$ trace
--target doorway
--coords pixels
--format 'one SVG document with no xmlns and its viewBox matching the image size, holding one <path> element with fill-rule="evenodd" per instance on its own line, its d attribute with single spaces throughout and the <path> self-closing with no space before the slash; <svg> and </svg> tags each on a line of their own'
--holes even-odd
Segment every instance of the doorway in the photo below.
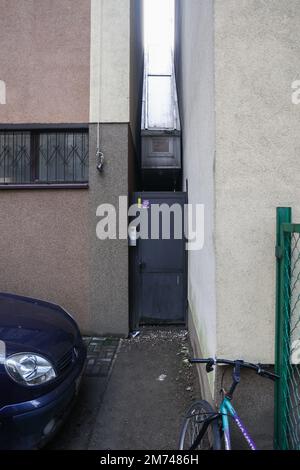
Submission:
<svg viewBox="0 0 300 470">
<path fill-rule="evenodd" d="M 136 329 L 139 325 L 168 324 L 184 324 L 186 320 L 187 274 L 187 264 L 184 231 L 184 206 L 187 202 L 187 194 L 182 192 L 136 192 L 134 196 L 134 203 L 140 205 L 147 223 L 149 237 L 145 239 L 139 238 L 135 247 L 131 247 L 132 272 L 133 276 L 132 291 L 132 329 Z M 157 223 L 157 232 L 155 238 L 151 237 L 154 223 Z M 157 213 L 158 207 L 160 211 L 157 217 Z M 178 233 L 178 224 L 181 225 Z"/>
</svg>

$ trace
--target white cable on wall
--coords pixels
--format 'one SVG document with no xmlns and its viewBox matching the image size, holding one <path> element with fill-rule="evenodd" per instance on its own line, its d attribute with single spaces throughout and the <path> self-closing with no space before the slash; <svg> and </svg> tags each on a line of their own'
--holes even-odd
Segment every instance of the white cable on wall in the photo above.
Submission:
<svg viewBox="0 0 300 470">
<path fill-rule="evenodd" d="M 103 47 L 103 20 L 104 0 L 91 0 L 91 58 L 90 101 L 90 122 L 97 122 L 96 137 L 96 164 L 99 171 L 103 170 L 104 157 L 101 151 L 101 119 L 102 110 L 101 106 L 102 80 L 102 69 Z"/>
</svg>

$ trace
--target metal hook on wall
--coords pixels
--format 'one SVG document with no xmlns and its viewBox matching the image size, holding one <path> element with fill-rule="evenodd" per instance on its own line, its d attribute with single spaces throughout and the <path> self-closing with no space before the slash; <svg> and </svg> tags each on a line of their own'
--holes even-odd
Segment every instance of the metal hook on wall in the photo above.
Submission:
<svg viewBox="0 0 300 470">
<path fill-rule="evenodd" d="M 98 149 L 96 154 L 97 160 L 97 170 L 101 173 L 103 172 L 104 160 L 105 162 L 104 153 L 99 150 Z"/>
</svg>

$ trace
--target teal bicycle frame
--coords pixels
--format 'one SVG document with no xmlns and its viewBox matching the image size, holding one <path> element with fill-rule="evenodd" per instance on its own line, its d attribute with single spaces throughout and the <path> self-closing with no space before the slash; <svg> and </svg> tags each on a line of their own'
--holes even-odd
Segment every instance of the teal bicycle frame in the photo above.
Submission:
<svg viewBox="0 0 300 470">
<path fill-rule="evenodd" d="M 211 358 L 205 359 L 199 358 L 189 359 L 189 363 L 206 364 L 206 372 L 208 373 L 214 370 L 214 366 L 221 364 L 234 366 L 233 371 L 233 381 L 229 390 L 229 391 L 222 390 L 223 398 L 218 413 L 211 413 L 211 417 L 207 419 L 207 426 L 211 421 L 222 420 L 222 429 L 224 434 L 225 446 L 225 450 L 231 450 L 231 442 L 229 418 L 233 420 L 241 432 L 251 450 L 258 450 L 248 431 L 232 405 L 231 401 L 235 390 L 240 381 L 240 369 L 243 367 L 256 371 L 261 376 L 274 380 L 280 378 L 278 375 L 263 369 L 261 365 L 246 362 L 242 360 L 235 360 L 235 361 L 224 359 Z M 194 442 L 193 447 L 199 444 L 203 436 L 200 431 L 198 438 Z M 204 428 L 204 433 L 207 428 Z"/>
<path fill-rule="evenodd" d="M 220 412 L 222 419 L 222 425 L 224 434 L 225 446 L 225 450 L 231 450 L 231 444 L 230 431 L 229 418 L 233 419 L 247 442 L 251 450 L 257 450 L 256 446 L 255 444 L 234 408 L 231 403 L 230 399 L 226 396 L 225 396 L 220 406 Z"/>
</svg>

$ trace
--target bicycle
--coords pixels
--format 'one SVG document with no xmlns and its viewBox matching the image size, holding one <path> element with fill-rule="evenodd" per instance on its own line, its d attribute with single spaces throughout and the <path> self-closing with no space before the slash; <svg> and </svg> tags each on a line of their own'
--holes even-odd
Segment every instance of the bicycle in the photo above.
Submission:
<svg viewBox="0 0 300 470">
<path fill-rule="evenodd" d="M 241 368 L 246 368 L 255 370 L 257 374 L 275 381 L 279 376 L 263 369 L 261 365 L 245 362 L 241 360 L 232 360 L 208 358 L 209 359 L 189 359 L 190 364 L 206 364 L 206 369 L 207 373 L 211 372 L 217 364 L 232 365 L 233 367 L 232 383 L 229 392 L 222 388 L 222 400 L 218 410 L 214 410 L 212 406 L 207 401 L 203 400 L 198 401 L 192 404 L 188 411 L 183 423 L 180 434 L 179 445 L 180 450 L 222 450 L 222 438 L 224 438 L 224 446 L 225 450 L 231 450 L 231 444 L 229 418 L 232 418 L 241 432 L 251 450 L 258 450 L 249 433 L 231 403 L 235 391 L 237 386 L 240 382 L 240 374 Z"/>
</svg>

